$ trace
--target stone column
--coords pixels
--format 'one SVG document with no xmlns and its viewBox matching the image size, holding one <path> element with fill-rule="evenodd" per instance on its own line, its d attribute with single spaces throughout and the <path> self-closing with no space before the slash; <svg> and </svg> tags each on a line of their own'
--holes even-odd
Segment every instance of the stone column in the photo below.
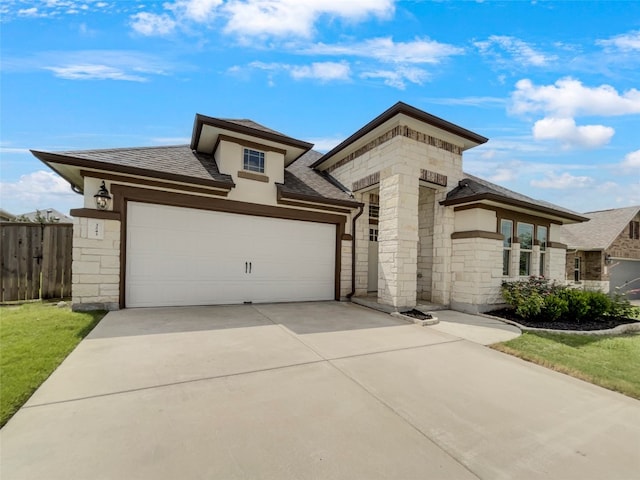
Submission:
<svg viewBox="0 0 640 480">
<path fill-rule="evenodd" d="M 446 189 L 440 189 L 435 192 L 434 209 L 433 246 L 433 259 L 432 276 L 431 299 L 433 303 L 444 305 L 450 305 L 451 300 L 452 282 L 451 266 L 452 250 L 452 243 L 451 236 L 455 229 L 454 220 L 454 208 L 441 206 L 439 202 L 446 198 Z"/>
<path fill-rule="evenodd" d="M 378 239 L 379 243 L 378 298 L 380 302 L 400 309 L 416 306 L 417 272 L 418 219 L 419 185 L 419 169 L 405 164 L 398 164 L 380 171 L 380 210 Z"/>
</svg>

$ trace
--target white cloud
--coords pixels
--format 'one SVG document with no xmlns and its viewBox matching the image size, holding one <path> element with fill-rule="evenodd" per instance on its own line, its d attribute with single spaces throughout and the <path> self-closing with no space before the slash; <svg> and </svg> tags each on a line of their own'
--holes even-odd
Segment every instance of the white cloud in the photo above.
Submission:
<svg viewBox="0 0 640 480">
<path fill-rule="evenodd" d="M 53 72 L 55 76 L 66 79 L 73 80 L 114 80 L 127 81 L 144 82 L 148 79 L 139 75 L 129 74 L 121 69 L 111 66 L 95 64 L 82 64 L 78 65 L 70 65 L 54 67 L 54 66 L 44 68 Z"/>
<path fill-rule="evenodd" d="M 531 180 L 530 185 L 537 188 L 550 189 L 557 189 L 559 190 L 590 187 L 594 185 L 595 181 L 594 179 L 588 176 L 574 176 L 567 172 L 557 175 L 554 173 L 547 174 L 545 178 L 541 180 Z"/>
<path fill-rule="evenodd" d="M 615 36 L 609 39 L 603 40 L 598 40 L 596 43 L 606 47 L 613 47 L 625 51 L 629 51 L 640 50 L 640 30 L 629 32 L 628 33 Z"/>
<path fill-rule="evenodd" d="M 177 18 L 183 18 L 200 23 L 204 23 L 213 19 L 217 14 L 216 10 L 223 3 L 222 0 L 178 0 L 172 3 L 165 3 L 164 6 L 167 10 L 173 11 Z"/>
<path fill-rule="evenodd" d="M 636 150 L 627 154 L 624 158 L 620 165 L 623 170 L 627 171 L 634 172 L 638 175 L 640 175 L 640 150 Z"/>
<path fill-rule="evenodd" d="M 315 22 L 323 15 L 355 22 L 372 16 L 383 18 L 390 16 L 394 10 L 394 0 L 266 0 L 229 0 L 223 8 L 228 16 L 228 22 L 225 28 L 226 32 L 236 34 L 242 37 L 269 36 L 280 37 L 291 36 L 307 38 L 313 34 Z"/>
<path fill-rule="evenodd" d="M 39 16 L 38 8 L 34 7 L 30 7 L 32 8 L 22 9 L 18 10 L 18 15 L 21 16 Z"/>
<path fill-rule="evenodd" d="M 82 206 L 82 197 L 72 191 L 66 180 L 52 172 L 39 170 L 22 176 L 16 182 L 0 182 L 0 197 L 3 208 L 15 213 L 32 211 L 52 206 L 61 211 L 65 211 L 74 206 Z"/>
<path fill-rule="evenodd" d="M 496 47 L 507 52 L 517 62 L 526 66 L 542 67 L 547 65 L 557 57 L 545 54 L 536 50 L 529 44 L 515 37 L 509 36 L 492 35 L 485 41 L 474 42 L 474 44 L 483 55 L 489 55 L 494 57 L 500 61 L 504 62 L 501 55 L 495 48 Z"/>
<path fill-rule="evenodd" d="M 575 122 L 572 118 L 562 118 L 546 117 L 534 123 L 533 130 L 533 135 L 536 140 L 557 140 L 566 148 L 576 147 L 589 148 L 597 148 L 609 143 L 615 132 L 613 128 L 600 125 L 595 125 L 577 126 Z"/>
<path fill-rule="evenodd" d="M 395 42 L 392 37 L 379 37 L 347 44 L 329 44 L 319 43 L 301 51 L 305 53 L 319 55 L 340 55 L 357 56 L 376 59 L 388 63 L 414 64 L 425 63 L 435 64 L 447 57 L 454 55 L 462 54 L 463 50 L 455 46 L 428 39 L 421 39 L 417 38 L 413 41 L 407 42 Z"/>
<path fill-rule="evenodd" d="M 568 77 L 557 80 L 553 85 L 536 86 L 530 79 L 519 80 L 516 84 L 516 89 L 512 94 L 512 112 L 519 114 L 541 112 L 561 117 L 573 117 L 577 115 L 597 115 L 610 116 L 640 113 L 640 92 L 636 89 L 631 89 L 621 94 L 610 85 L 603 85 L 596 87 L 586 87 L 578 80 Z"/>
<path fill-rule="evenodd" d="M 311 79 L 316 79 L 324 82 L 333 81 L 348 80 L 351 74 L 350 65 L 346 62 L 315 62 L 309 65 L 293 65 L 275 62 L 269 63 L 255 61 L 247 65 L 251 68 L 267 71 L 270 75 L 270 82 L 272 82 L 272 75 L 283 72 L 289 74 L 294 80 Z M 229 72 L 234 74 L 241 73 L 242 69 L 238 66 L 229 68 Z"/>
<path fill-rule="evenodd" d="M 429 78 L 428 72 L 422 69 L 411 67 L 399 67 L 393 70 L 380 69 L 361 73 L 361 78 L 366 78 L 382 79 L 385 84 L 389 86 L 403 90 L 408 82 L 421 85 Z"/>
<path fill-rule="evenodd" d="M 318 138 L 312 138 L 307 140 L 314 145 L 313 149 L 317 151 L 325 153 L 329 151 L 342 142 L 346 137 L 322 137 Z"/>
<path fill-rule="evenodd" d="M 161 35 L 166 35 L 172 33 L 176 27 L 176 22 L 166 14 L 156 14 L 145 12 L 141 12 L 131 16 L 132 21 L 130 26 L 138 33 L 146 36 Z"/>
<path fill-rule="evenodd" d="M 290 67 L 291 76 L 295 79 L 314 78 L 322 81 L 343 80 L 348 80 L 350 77 L 350 68 L 347 62 L 315 62 L 310 65 L 300 66 L 294 66 Z"/>
</svg>

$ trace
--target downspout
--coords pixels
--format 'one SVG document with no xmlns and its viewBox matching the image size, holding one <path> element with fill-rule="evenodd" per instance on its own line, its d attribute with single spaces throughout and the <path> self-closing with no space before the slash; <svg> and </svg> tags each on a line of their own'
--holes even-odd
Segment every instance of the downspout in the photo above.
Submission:
<svg viewBox="0 0 640 480">
<path fill-rule="evenodd" d="M 352 250 L 351 285 L 351 292 L 345 297 L 350 300 L 355 293 L 356 288 L 355 285 L 356 258 L 356 222 L 359 217 L 363 214 L 364 210 L 364 204 L 361 203 L 359 206 L 359 212 L 353 217 L 352 222 L 351 235 L 352 233 Z"/>
</svg>

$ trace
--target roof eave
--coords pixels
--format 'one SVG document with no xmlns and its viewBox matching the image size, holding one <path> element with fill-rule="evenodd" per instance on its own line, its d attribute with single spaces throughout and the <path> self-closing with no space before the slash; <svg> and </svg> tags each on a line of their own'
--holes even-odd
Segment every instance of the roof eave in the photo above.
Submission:
<svg viewBox="0 0 640 480">
<path fill-rule="evenodd" d="M 403 102 L 397 102 L 397 103 L 364 126 L 337 146 L 328 152 L 310 166 L 312 168 L 316 168 L 323 164 L 336 154 L 350 145 L 360 138 L 399 114 L 404 114 L 420 121 L 424 122 L 475 143 L 479 145 L 487 142 L 489 139 L 464 128 L 411 106 Z"/>
<path fill-rule="evenodd" d="M 304 141 L 254 128 L 227 121 L 217 118 L 207 116 L 197 113 L 195 117 L 194 124 L 190 146 L 191 150 L 196 150 L 198 145 L 203 126 L 206 125 L 219 128 L 233 132 L 248 135 L 270 141 L 298 148 L 303 149 L 305 153 L 313 147 L 313 144 Z"/>
<path fill-rule="evenodd" d="M 441 200 L 440 204 L 444 206 L 452 206 L 480 202 L 484 200 L 489 200 L 509 205 L 532 210 L 538 212 L 576 222 L 584 222 L 590 219 L 580 215 L 562 211 L 536 204 L 491 193 L 483 193 L 481 194 L 458 198 Z"/>
<path fill-rule="evenodd" d="M 108 172 L 114 172 L 126 174 L 166 180 L 170 180 L 183 183 L 194 184 L 216 188 L 230 190 L 235 187 L 234 181 L 227 182 L 211 179 L 211 180 L 183 175 L 165 173 L 152 170 L 125 166 L 80 158 L 56 153 L 30 150 L 33 155 L 40 160 L 74 186 L 80 190 L 83 190 L 84 185 L 78 185 L 65 176 L 51 164 L 59 164 L 82 168 L 101 170 Z"/>
</svg>

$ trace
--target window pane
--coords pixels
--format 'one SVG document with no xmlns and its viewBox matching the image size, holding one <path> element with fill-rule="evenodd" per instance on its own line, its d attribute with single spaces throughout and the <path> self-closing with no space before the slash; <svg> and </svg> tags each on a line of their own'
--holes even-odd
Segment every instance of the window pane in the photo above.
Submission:
<svg viewBox="0 0 640 480">
<path fill-rule="evenodd" d="M 520 246 L 521 250 L 531 250 L 533 245 L 533 225 L 529 224 L 521 223 L 517 223 L 517 235 L 520 242 Z"/>
<path fill-rule="evenodd" d="M 545 253 L 542 253 L 541 251 L 540 255 L 539 274 L 541 276 L 545 276 Z"/>
<path fill-rule="evenodd" d="M 506 220 L 502 219 L 501 222 L 501 232 L 504 237 L 503 244 L 504 247 L 507 248 L 511 246 L 512 240 L 513 222 L 510 220 Z"/>
<path fill-rule="evenodd" d="M 503 250 L 503 273 L 504 277 L 509 275 L 509 271 L 510 255 L 511 251 L 509 250 Z"/>
<path fill-rule="evenodd" d="M 541 251 L 545 251 L 547 246 L 547 227 L 539 226 L 537 228 L 537 238 L 540 248 Z"/>
<path fill-rule="evenodd" d="M 530 268 L 531 252 L 522 252 L 521 251 L 520 256 L 519 275 L 524 276 L 528 276 L 530 273 Z"/>
<path fill-rule="evenodd" d="M 244 149 L 244 160 L 243 167 L 245 170 L 252 171 L 260 173 L 264 173 L 264 152 L 261 152 L 249 149 Z"/>
</svg>

